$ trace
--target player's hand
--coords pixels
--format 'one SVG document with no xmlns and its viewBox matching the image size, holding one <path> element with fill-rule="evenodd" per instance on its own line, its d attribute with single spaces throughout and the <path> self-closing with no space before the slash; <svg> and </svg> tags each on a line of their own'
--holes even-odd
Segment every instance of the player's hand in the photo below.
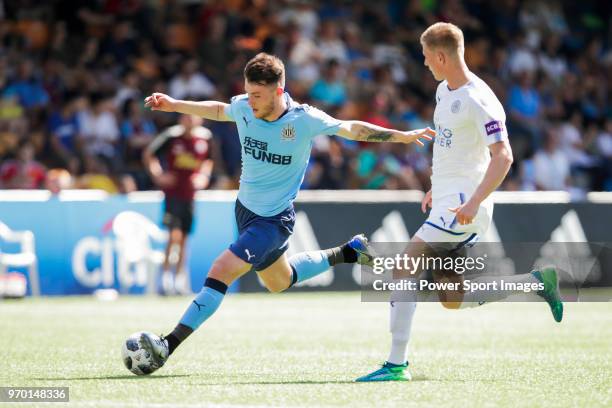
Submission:
<svg viewBox="0 0 612 408">
<path fill-rule="evenodd" d="M 422 200 L 421 205 L 422 212 L 425 213 L 427 212 L 427 207 L 432 208 L 432 193 L 431 188 L 425 195 Z"/>
<path fill-rule="evenodd" d="M 172 187 L 174 186 L 176 182 L 176 178 L 174 174 L 168 173 L 163 173 L 153 178 L 154 183 L 158 186 L 162 188 L 167 188 Z"/>
<path fill-rule="evenodd" d="M 156 92 L 149 96 L 144 99 L 145 107 L 148 107 L 155 111 L 174 112 L 177 100 L 165 94 Z"/>
<path fill-rule="evenodd" d="M 435 135 L 435 131 L 429 127 L 422 129 L 417 129 L 415 130 L 402 132 L 403 136 L 400 142 L 406 143 L 410 143 L 414 142 L 421 146 L 425 146 L 424 145 L 423 141 L 431 141 Z"/>
<path fill-rule="evenodd" d="M 450 211 L 456 214 L 456 220 L 460 225 L 464 225 L 471 224 L 476 216 L 478 209 L 478 205 L 468 201 L 468 202 L 457 207 L 453 208 L 449 208 L 449 212 Z"/>
</svg>

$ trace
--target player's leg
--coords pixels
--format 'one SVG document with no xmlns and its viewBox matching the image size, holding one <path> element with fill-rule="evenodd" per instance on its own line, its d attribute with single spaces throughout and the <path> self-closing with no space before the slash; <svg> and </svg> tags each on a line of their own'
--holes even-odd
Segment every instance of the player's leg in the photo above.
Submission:
<svg viewBox="0 0 612 408">
<path fill-rule="evenodd" d="M 270 291 L 279 292 L 289 288 L 294 284 L 314 277 L 326 271 L 332 266 L 342 263 L 353 263 L 372 264 L 373 258 L 367 239 L 362 235 L 357 235 L 346 243 L 336 247 L 318 251 L 310 251 L 296 254 L 287 259 L 285 253 L 289 245 L 289 239 L 293 231 L 295 220 L 295 212 L 292 207 L 272 217 L 261 217 L 253 213 L 237 202 L 237 214 L 248 220 L 248 227 L 243 234 L 245 239 L 241 239 L 232 247 L 235 254 L 253 265 L 264 284 Z"/>
<path fill-rule="evenodd" d="M 179 203 L 175 198 L 166 196 L 164 202 L 164 207 L 163 224 L 168 230 L 168 241 L 165 249 L 164 260 L 162 265 L 161 288 L 161 293 L 168 295 L 174 293 L 174 276 L 171 268 L 170 261 L 176 250 L 182 235 L 181 228 L 181 221 L 179 211 Z"/>
<path fill-rule="evenodd" d="M 563 305 L 560 294 L 558 274 L 553 266 L 541 270 L 537 270 L 526 273 L 502 276 L 498 275 L 492 276 L 483 275 L 475 277 L 465 277 L 463 273 L 456 273 L 444 271 L 434 271 L 434 277 L 437 281 L 457 283 L 459 289 L 451 291 L 438 291 L 440 303 L 447 309 L 462 309 L 476 307 L 506 299 L 512 295 L 526 293 L 521 289 L 527 285 L 541 284 L 543 289 L 534 293 L 541 297 L 548 303 L 554 318 L 558 322 L 562 321 Z M 444 257 L 452 256 L 466 257 L 465 248 L 460 248 L 466 243 L 461 241 L 458 245 L 459 250 L 445 251 L 443 247 L 437 255 Z M 471 287 L 479 289 L 471 290 L 464 290 L 464 279 L 469 279 Z M 508 287 L 516 288 L 511 291 Z"/>
<path fill-rule="evenodd" d="M 536 293 L 548 303 L 555 320 L 560 323 L 563 313 L 563 305 L 560 294 L 558 274 L 554 268 L 550 267 L 527 273 L 503 276 L 488 276 L 484 275 L 469 279 L 472 286 L 486 288 L 479 290 L 463 290 L 464 274 L 441 271 L 433 271 L 436 281 L 457 283 L 460 289 L 455 291 L 442 291 L 438 292 L 440 302 L 446 309 L 460 309 L 476 307 L 503 300 L 518 293 L 526 293 L 521 288 L 526 285 L 541 284 L 544 288 Z M 439 236 L 433 237 L 430 226 L 418 231 L 423 235 L 432 239 L 431 244 L 437 256 L 445 257 L 452 256 L 466 256 L 463 252 L 465 246 L 475 242 L 478 233 L 471 233 L 466 239 L 455 244 L 452 237 L 446 237 L 450 241 L 442 243 Z M 515 284 L 516 290 L 510 290 L 502 289 L 502 282 L 507 288 L 509 284 Z M 478 225 L 475 225 L 473 231 L 479 231 Z M 433 232 L 439 235 L 443 232 Z M 472 231 L 466 231 L 467 234 Z"/>
<path fill-rule="evenodd" d="M 159 293 L 164 294 L 169 294 L 172 289 L 172 274 L 170 268 L 170 257 L 173 246 L 173 236 L 172 231 L 169 231 L 168 239 L 165 248 L 164 255 L 164 259 L 162 265 L 161 286 L 160 284 Z"/>
<path fill-rule="evenodd" d="M 337 247 L 327 249 L 318 251 L 307 251 L 293 255 L 288 260 L 292 270 L 292 277 L 290 286 L 310 279 L 326 271 L 333 266 L 344 263 L 358 263 L 364 265 L 372 265 L 374 257 L 370 246 L 367 239 L 363 234 L 359 234 L 350 239 L 349 241 Z"/>
<path fill-rule="evenodd" d="M 277 293 L 285 290 L 290 287 L 292 279 L 292 269 L 285 254 L 283 254 L 268 267 L 263 270 L 256 272 L 266 288 L 271 292 Z"/>
<path fill-rule="evenodd" d="M 355 381 L 360 382 L 401 381 L 407 381 L 411 379 L 410 375 L 408 371 L 407 351 L 410 338 L 413 319 L 416 310 L 417 300 L 415 291 L 402 291 L 396 290 L 391 293 L 390 302 L 390 318 L 391 346 L 389 354 L 387 359 L 381 368 L 361 377 Z M 405 252 L 409 257 L 419 257 L 430 252 L 430 247 L 418 236 L 414 236 L 411 240 Z M 411 274 L 410 271 L 394 271 L 394 280 L 413 279 L 418 278 L 422 271 L 418 270 Z"/>
<path fill-rule="evenodd" d="M 177 245 L 178 250 L 178 254 L 175 277 L 175 291 L 179 294 L 185 295 L 191 293 L 189 277 L 187 271 L 185 267 L 186 257 L 186 249 L 188 241 L 188 234 L 184 231 L 182 231 L 182 235 Z"/>
<path fill-rule="evenodd" d="M 318 251 L 309 251 L 296 254 L 288 258 L 284 253 L 287 248 L 286 243 L 270 255 L 269 259 L 274 261 L 263 269 L 257 271 L 258 275 L 268 290 L 272 292 L 281 292 L 300 282 L 310 279 L 326 271 L 332 266 L 343 263 L 353 263 L 370 264 L 373 258 L 366 238 L 362 235 L 357 235 L 341 246 Z"/>
<path fill-rule="evenodd" d="M 472 286 L 487 288 L 483 290 L 465 291 L 445 291 L 437 293 L 444 308 L 453 309 L 477 307 L 506 299 L 510 296 L 519 293 L 525 293 L 521 290 L 502 290 L 502 282 L 506 284 L 521 284 L 514 287 L 519 288 L 531 284 L 543 284 L 544 289 L 536 293 L 547 302 L 556 321 L 560 323 L 563 313 L 563 306 L 560 294 L 558 274 L 554 268 L 545 268 L 540 271 L 504 276 L 480 276 L 470 279 Z M 490 224 L 493 209 L 491 203 L 485 203 L 480 209 L 473 223 L 462 226 L 457 226 L 450 230 L 436 223 L 437 219 L 443 218 L 439 213 L 435 212 L 435 216 L 430 216 L 426 222 L 417 233 L 419 235 L 436 248 L 438 256 L 457 256 L 458 252 L 476 243 L 479 236 L 483 235 Z M 458 283 L 462 287 L 464 274 L 449 274 L 444 272 L 439 275 L 434 274 L 434 278 Z M 442 209 L 450 208 L 457 203 L 445 202 Z M 453 199 L 452 195 L 442 200 Z M 450 214 L 442 214 L 448 217 Z"/>
<path fill-rule="evenodd" d="M 165 337 L 169 350 L 169 354 L 173 352 L 180 343 L 184 340 L 216 311 L 222 301 L 229 286 L 232 282 L 253 268 L 254 258 L 245 256 L 245 249 L 249 248 L 259 252 L 261 248 L 265 248 L 265 239 L 256 236 L 258 231 L 254 229 L 258 217 L 237 202 L 235 209 L 235 215 L 239 233 L 238 239 L 214 261 L 209 271 L 203 287 L 189 306 L 180 320 L 178 324 L 170 334 Z"/>
<path fill-rule="evenodd" d="M 162 292 L 167 295 L 175 294 L 175 277 L 172 269 L 176 269 L 177 264 L 171 266 L 170 264 L 172 259 L 175 258 L 184 235 L 179 227 L 173 226 L 169 231 L 168 242 L 166 246 L 165 253 L 164 262 L 162 266 L 162 275 L 161 279 L 162 287 Z"/>
<path fill-rule="evenodd" d="M 172 332 L 164 338 L 167 340 L 169 354 L 171 354 L 181 342 L 185 340 L 191 333 L 197 329 L 216 311 L 223 300 L 229 285 L 253 267 L 238 257 L 231 250 L 225 250 L 214 262 L 209 271 L 202 290 L 197 294 L 183 315 L 178 324 Z"/>
<path fill-rule="evenodd" d="M 178 256 L 176 267 L 175 284 L 175 289 L 177 293 L 185 295 L 187 294 L 191 294 L 190 280 L 185 266 L 186 258 L 186 251 L 189 234 L 191 233 L 193 224 L 193 202 L 189 201 L 181 203 L 180 219 L 181 223 L 180 228 L 182 234 L 177 242 Z"/>
<path fill-rule="evenodd" d="M 471 279 L 471 284 L 479 284 L 483 287 L 495 287 L 499 289 L 488 289 L 468 291 L 463 294 L 460 303 L 455 299 L 450 300 L 447 298 L 442 302 L 443 306 L 450 309 L 479 307 L 485 304 L 500 301 L 505 299 L 512 295 L 519 293 L 526 293 L 522 290 L 501 290 L 502 281 L 505 285 L 514 283 L 527 284 L 542 284 L 543 289 L 535 293 L 544 299 L 548 304 L 555 321 L 560 322 L 563 316 L 563 305 L 559 285 L 559 278 L 555 267 L 548 267 L 523 274 L 503 276 L 483 276 Z"/>
</svg>

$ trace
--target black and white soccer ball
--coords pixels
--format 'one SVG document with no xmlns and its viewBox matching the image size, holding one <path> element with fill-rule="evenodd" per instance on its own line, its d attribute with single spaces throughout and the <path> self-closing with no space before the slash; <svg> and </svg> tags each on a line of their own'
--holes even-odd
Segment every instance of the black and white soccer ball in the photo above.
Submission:
<svg viewBox="0 0 612 408">
<path fill-rule="evenodd" d="M 129 336 L 124 342 L 122 346 L 122 358 L 126 368 L 136 375 L 147 375 L 152 373 L 158 369 L 164 364 L 168 357 L 168 349 L 163 339 L 156 335 L 148 332 L 138 332 Z"/>
</svg>

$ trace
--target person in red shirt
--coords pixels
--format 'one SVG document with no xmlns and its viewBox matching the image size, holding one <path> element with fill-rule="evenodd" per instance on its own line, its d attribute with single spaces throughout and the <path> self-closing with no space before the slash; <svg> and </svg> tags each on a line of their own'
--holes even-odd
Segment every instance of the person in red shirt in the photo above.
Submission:
<svg viewBox="0 0 612 408">
<path fill-rule="evenodd" d="M 194 198 L 196 190 L 208 188 L 213 165 L 211 154 L 211 132 L 202 126 L 203 120 L 200 116 L 182 115 L 178 124 L 167 129 L 157 136 L 145 150 L 143 154 L 144 163 L 153 181 L 165 194 L 163 223 L 169 230 L 170 234 L 165 253 L 162 278 L 162 291 L 167 294 L 177 293 L 184 294 L 191 293 L 189 280 L 184 267 L 187 239 L 192 230 L 194 214 Z M 178 259 L 175 265 L 176 273 L 174 277 L 170 268 L 170 261 L 174 248 L 178 248 Z"/>
<path fill-rule="evenodd" d="M 15 159 L 7 161 L 0 166 L 0 184 L 3 189 L 37 189 L 42 188 L 46 177 L 46 171 L 45 167 L 34 159 L 35 152 L 32 144 L 27 141 L 23 141 L 20 145 Z"/>
</svg>

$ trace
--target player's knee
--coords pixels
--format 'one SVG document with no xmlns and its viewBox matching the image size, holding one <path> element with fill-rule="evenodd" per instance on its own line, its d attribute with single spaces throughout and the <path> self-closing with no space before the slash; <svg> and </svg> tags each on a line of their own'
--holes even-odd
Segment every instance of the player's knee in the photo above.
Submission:
<svg viewBox="0 0 612 408">
<path fill-rule="evenodd" d="M 445 309 L 449 309 L 454 310 L 460 309 L 461 305 L 462 302 L 454 301 L 442 301 L 440 302 Z"/>
<path fill-rule="evenodd" d="M 273 282 L 264 282 L 264 285 L 268 290 L 269 291 L 273 293 L 278 293 L 282 292 L 288 288 L 288 284 L 285 282 L 275 281 L 271 281 Z"/>
<path fill-rule="evenodd" d="M 182 230 L 181 230 L 177 228 L 173 228 L 170 234 L 170 240 L 175 243 L 180 243 L 178 242 L 182 241 L 184 235 Z"/>
<path fill-rule="evenodd" d="M 208 277 L 225 282 L 229 282 L 233 281 L 231 266 L 224 259 L 218 259 L 213 262 L 208 274 Z"/>
</svg>

